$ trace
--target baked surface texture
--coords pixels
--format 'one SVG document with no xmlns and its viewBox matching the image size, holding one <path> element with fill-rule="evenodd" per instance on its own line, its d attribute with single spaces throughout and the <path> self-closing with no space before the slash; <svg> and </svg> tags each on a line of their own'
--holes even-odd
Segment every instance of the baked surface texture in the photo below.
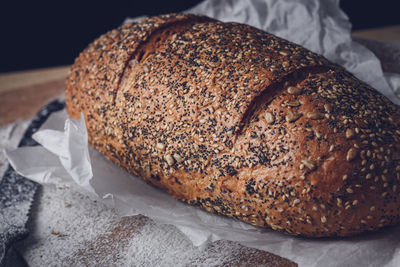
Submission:
<svg viewBox="0 0 400 267">
<path fill-rule="evenodd" d="M 302 47 L 249 26 L 236 23 L 223 23 L 206 17 L 178 14 L 169 14 L 145 19 L 135 24 L 124 25 L 101 36 L 79 55 L 71 69 L 66 88 L 67 111 L 72 118 L 79 119 L 80 112 L 84 113 L 89 135 L 89 143 L 117 165 L 170 193 L 173 197 L 211 212 L 239 219 L 254 225 L 266 227 L 292 234 L 314 237 L 350 235 L 398 223 L 400 219 L 400 113 L 399 108 L 372 88 L 338 66 Z"/>
</svg>

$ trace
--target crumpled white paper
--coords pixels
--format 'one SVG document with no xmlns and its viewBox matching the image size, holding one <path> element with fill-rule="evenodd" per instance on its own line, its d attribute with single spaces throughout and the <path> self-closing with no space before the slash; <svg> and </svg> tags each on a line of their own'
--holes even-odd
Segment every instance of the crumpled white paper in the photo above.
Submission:
<svg viewBox="0 0 400 267">
<path fill-rule="evenodd" d="M 123 216 L 143 214 L 159 222 L 176 225 L 196 245 L 201 246 L 220 239 L 235 241 L 247 246 L 265 250 L 290 259 L 303 266 L 400 266 L 400 227 L 390 227 L 374 233 L 369 233 L 350 238 L 324 239 L 307 239 L 288 236 L 270 230 L 260 229 L 239 221 L 210 214 L 172 199 L 169 195 L 149 185 L 140 179 L 127 173 L 107 160 L 95 150 L 87 146 L 87 135 L 83 120 L 79 121 L 68 119 L 66 113 L 64 111 L 53 114 L 37 133 L 32 137 L 43 146 L 39 147 L 20 148 L 13 151 L 6 151 L 11 165 L 21 174 L 40 183 L 70 184 L 92 196 L 98 197 L 115 208 Z M 321 53 L 331 60 L 344 66 L 361 79 L 372 85 L 391 99 L 394 103 L 400 104 L 400 100 L 393 92 L 399 92 L 400 84 L 400 75 L 390 74 L 390 85 L 385 79 L 378 60 L 371 52 L 362 46 L 350 40 L 350 25 L 346 16 L 339 8 L 337 0 L 328 1 L 308 0 L 297 1 L 283 0 L 255 0 L 251 1 L 227 0 L 225 1 L 206 1 L 188 11 L 192 13 L 203 14 L 225 21 L 235 21 L 249 24 L 300 44 L 316 52 Z"/>
</svg>

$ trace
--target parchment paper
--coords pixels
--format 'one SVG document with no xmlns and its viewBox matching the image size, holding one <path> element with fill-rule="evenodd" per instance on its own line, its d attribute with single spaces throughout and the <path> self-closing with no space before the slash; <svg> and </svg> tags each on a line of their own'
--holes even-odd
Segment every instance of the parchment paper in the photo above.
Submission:
<svg viewBox="0 0 400 267">
<path fill-rule="evenodd" d="M 6 152 L 12 166 L 21 174 L 37 182 L 44 183 L 68 184 L 95 198 L 100 198 L 118 211 L 123 216 L 143 214 L 161 223 L 174 224 L 196 245 L 201 246 L 213 241 L 221 239 L 237 241 L 244 245 L 265 250 L 295 261 L 301 266 L 400 266 L 400 227 L 392 227 L 350 238 L 340 239 L 307 239 L 293 237 L 254 227 L 242 222 L 220 216 L 212 215 L 174 200 L 167 194 L 147 184 L 140 179 L 128 174 L 108 161 L 95 150 L 87 146 L 87 134 L 83 120 L 79 121 L 68 119 L 65 111 L 52 115 L 42 128 L 32 137 L 43 146 L 23 148 Z M 385 75 L 390 78 L 390 85 L 385 78 L 378 60 L 369 50 L 351 40 L 350 35 L 351 26 L 346 15 L 339 8 L 338 1 L 302 0 L 304 1 L 274 0 L 235 1 L 206 1 L 188 11 L 192 13 L 204 14 L 225 21 L 235 21 L 249 24 L 295 42 L 324 55 L 329 59 L 343 66 L 390 98 L 395 103 L 400 104 L 399 92 L 400 84 L 400 76 L 395 74 Z"/>
</svg>

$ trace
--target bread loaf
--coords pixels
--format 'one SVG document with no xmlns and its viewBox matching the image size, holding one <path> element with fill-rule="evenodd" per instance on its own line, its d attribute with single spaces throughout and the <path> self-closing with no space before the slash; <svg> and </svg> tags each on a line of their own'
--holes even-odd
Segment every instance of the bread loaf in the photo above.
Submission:
<svg viewBox="0 0 400 267">
<path fill-rule="evenodd" d="M 116 164 L 171 194 L 175 198 L 211 212 L 239 219 L 257 226 L 266 227 L 292 234 L 314 237 L 331 236 L 346 236 L 398 223 L 400 219 L 400 114 L 399 107 L 340 67 L 300 46 L 249 26 L 236 23 L 224 23 L 202 16 L 174 14 L 147 18 L 135 24 L 127 24 L 105 34 L 91 44 L 79 56 L 72 67 L 66 86 L 67 111 L 72 118 L 79 119 L 79 113 L 84 112 L 90 144 Z"/>
</svg>

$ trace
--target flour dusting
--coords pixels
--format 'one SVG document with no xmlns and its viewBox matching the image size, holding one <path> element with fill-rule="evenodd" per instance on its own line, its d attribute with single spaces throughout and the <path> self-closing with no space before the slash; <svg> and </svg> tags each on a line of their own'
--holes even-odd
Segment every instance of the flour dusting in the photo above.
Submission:
<svg viewBox="0 0 400 267">
<path fill-rule="evenodd" d="M 194 246 L 189 239 L 174 226 L 155 223 L 154 221 L 142 215 L 120 218 L 114 211 L 100 202 L 94 201 L 71 188 L 62 185 L 54 186 L 47 186 L 42 187 L 32 208 L 31 219 L 27 226 L 30 232 L 28 238 L 17 244 L 16 248 L 30 266 L 172 266 L 176 267 L 185 266 L 234 266 L 252 263 L 256 266 L 277 266 L 288 261 L 263 251 L 243 247 L 237 243 L 226 241 L 218 241 L 208 245 L 204 249 Z"/>
<path fill-rule="evenodd" d="M 130 241 L 125 255 L 117 265 L 126 266 L 194 266 L 224 266 L 224 264 L 235 260 L 235 251 L 241 246 L 237 243 L 225 242 L 218 242 L 204 249 L 198 247 L 194 247 L 190 240 L 175 227 L 171 225 L 158 225 L 151 221 L 143 227 L 140 234 L 134 236 Z"/>
</svg>

